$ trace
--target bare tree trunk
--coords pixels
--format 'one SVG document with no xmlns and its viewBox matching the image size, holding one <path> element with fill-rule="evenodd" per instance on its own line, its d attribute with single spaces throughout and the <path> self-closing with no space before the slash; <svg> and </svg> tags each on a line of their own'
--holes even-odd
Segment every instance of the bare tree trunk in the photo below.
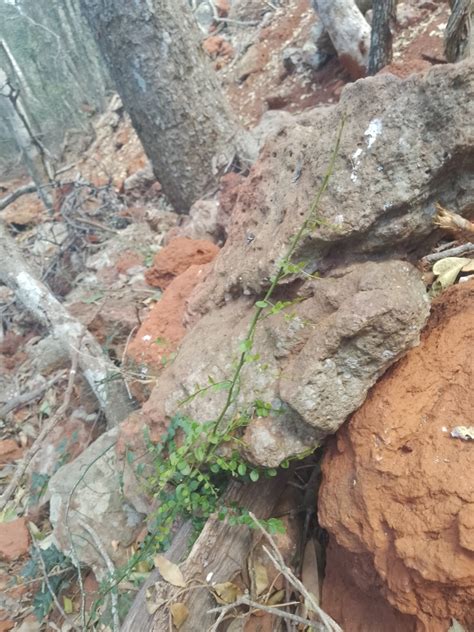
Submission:
<svg viewBox="0 0 474 632">
<path fill-rule="evenodd" d="M 11 85 L 5 72 L 0 67 L 0 95 L 3 99 L 8 112 L 7 123 L 22 155 L 26 166 L 37 188 L 38 194 L 47 209 L 52 208 L 52 200 L 45 188 L 52 178 L 52 172 L 48 162 L 44 148 L 35 135 L 25 109 L 22 104 L 20 96 Z"/>
<path fill-rule="evenodd" d="M 114 379 L 118 371 L 113 363 L 105 357 L 99 344 L 81 323 L 71 316 L 63 306 L 37 277 L 22 255 L 15 241 L 8 233 L 4 224 L 0 221 L 0 281 L 11 288 L 22 303 L 48 330 L 53 336 L 60 341 L 69 352 L 78 354 L 78 363 L 83 372 L 85 378 L 99 401 L 100 406 L 106 417 L 109 427 L 115 426 L 131 412 L 132 406 L 122 379 Z"/>
<path fill-rule="evenodd" d="M 450 0 L 451 14 L 446 27 L 445 36 L 445 53 L 446 59 L 450 62 L 456 62 L 474 55 L 474 40 L 472 32 L 472 23 L 474 20 L 474 0 Z"/>
<path fill-rule="evenodd" d="M 192 204 L 210 188 L 216 185 L 219 169 L 230 163 L 236 153 L 242 158 L 249 158 L 249 136 L 243 134 L 228 106 L 212 70 L 198 41 L 196 24 L 186 0 L 81 0 L 82 10 L 93 32 L 126 109 L 138 134 L 164 192 L 178 212 L 187 212 Z"/>
<path fill-rule="evenodd" d="M 396 19 L 396 0 L 373 0 L 373 11 L 371 39 L 368 67 L 368 75 L 374 75 L 385 66 L 389 64 L 392 60 L 392 50 L 393 36 L 392 32 Z"/>
<path fill-rule="evenodd" d="M 38 102 L 30 87 L 28 82 L 24 74 L 11 50 L 6 41 L 3 38 L 0 42 L 0 46 L 3 50 L 9 62 L 21 88 L 23 92 L 26 99 L 30 102 Z"/>
<path fill-rule="evenodd" d="M 354 79 L 366 76 L 370 39 L 370 27 L 356 4 L 354 0 L 313 0 L 313 5 L 318 14 L 325 29 L 328 33 L 341 63 L 349 72 Z"/>
</svg>

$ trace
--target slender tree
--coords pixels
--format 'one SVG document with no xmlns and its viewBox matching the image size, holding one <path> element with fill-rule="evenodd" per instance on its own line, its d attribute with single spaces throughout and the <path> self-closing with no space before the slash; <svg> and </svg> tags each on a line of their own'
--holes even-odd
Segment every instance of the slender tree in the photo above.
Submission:
<svg viewBox="0 0 474 632">
<path fill-rule="evenodd" d="M 445 42 L 445 53 L 446 59 L 450 62 L 457 62 L 474 54 L 474 38 L 472 30 L 472 24 L 474 20 L 474 0 L 450 0 L 451 12 L 447 25 L 444 38 Z"/>
<path fill-rule="evenodd" d="M 196 23 L 186 0 L 81 0 L 82 11 L 90 26 L 126 109 L 138 134 L 164 192 L 178 212 L 187 212 L 193 202 L 216 184 L 219 170 L 232 162 L 236 154 L 242 159 L 253 158 L 255 152 L 251 139 L 239 126 L 227 103 L 199 42 Z"/>
<path fill-rule="evenodd" d="M 368 66 L 368 75 L 374 75 L 385 66 L 389 64 L 392 60 L 392 49 L 393 37 L 392 30 L 396 20 L 396 0 L 373 0 L 373 15 L 372 22 L 371 41 Z"/>
</svg>

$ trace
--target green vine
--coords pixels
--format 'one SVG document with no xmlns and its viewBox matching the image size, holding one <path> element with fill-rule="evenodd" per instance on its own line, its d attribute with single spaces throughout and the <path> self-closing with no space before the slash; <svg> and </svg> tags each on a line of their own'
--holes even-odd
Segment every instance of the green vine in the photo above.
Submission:
<svg viewBox="0 0 474 632">
<path fill-rule="evenodd" d="M 191 519 L 198 532 L 212 513 L 234 525 L 243 524 L 253 528 L 255 524 L 246 509 L 234 505 L 226 506 L 221 499 L 229 480 L 255 482 L 263 476 L 276 476 L 276 469 L 254 467 L 242 459 L 239 449 L 243 445 L 239 436 L 254 414 L 261 417 L 279 413 L 267 402 L 258 399 L 242 411 L 228 415 L 238 396 L 241 373 L 245 365 L 258 359 L 258 354 L 253 353 L 254 340 L 258 324 L 261 320 L 284 310 L 301 299 L 272 302 L 272 297 L 280 281 L 288 276 L 303 273 L 304 264 L 291 262 L 297 247 L 304 237 L 325 222 L 318 215 L 320 202 L 332 176 L 344 126 L 344 118 L 340 125 L 326 173 L 304 221 L 292 240 L 284 257 L 279 263 L 276 273 L 270 280 L 270 284 L 262 299 L 255 302 L 255 310 L 244 339 L 239 346 L 240 351 L 232 378 L 216 382 L 211 376 L 208 385 L 199 388 L 180 403 L 180 407 L 206 392 L 227 391 L 225 402 L 217 417 L 211 421 L 199 422 L 179 413 L 173 417 L 165 435 L 157 446 L 147 439 L 153 462 L 153 474 L 145 478 L 146 491 L 155 498 L 157 507 L 149 524 L 149 533 L 139 550 L 132 557 L 126 567 L 119 570 L 101 590 L 102 598 L 126 577 L 130 577 L 134 568 L 145 565 L 155 552 L 167 548 L 173 536 L 173 529 L 180 520 Z M 282 532 L 282 523 L 275 518 L 262 522 L 270 533 Z M 139 458 L 129 451 L 127 458 L 129 465 L 134 465 Z M 144 464 L 137 464 L 135 470 L 137 475 L 144 478 Z M 288 460 L 279 467 L 290 467 Z"/>
</svg>

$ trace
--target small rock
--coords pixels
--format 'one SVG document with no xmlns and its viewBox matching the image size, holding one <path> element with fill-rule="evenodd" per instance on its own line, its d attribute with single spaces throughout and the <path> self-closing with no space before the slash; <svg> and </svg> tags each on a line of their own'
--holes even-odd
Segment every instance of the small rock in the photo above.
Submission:
<svg viewBox="0 0 474 632">
<path fill-rule="evenodd" d="M 154 287 L 164 289 L 170 284 L 173 279 L 186 270 L 192 265 L 202 265 L 209 262 L 216 256 L 219 251 L 218 247 L 210 241 L 202 240 L 195 240 L 184 237 L 178 237 L 172 241 L 155 255 L 152 267 L 145 273 L 145 277 L 148 283 Z"/>
<path fill-rule="evenodd" d="M 13 561 L 27 554 L 29 546 L 30 538 L 25 519 L 23 517 L 9 522 L 0 522 L 0 559 L 8 561 Z"/>
<path fill-rule="evenodd" d="M 206 52 L 212 59 L 216 59 L 218 57 L 225 57 L 229 59 L 233 58 L 234 50 L 232 46 L 225 38 L 221 36 L 215 35 L 216 36 L 211 36 L 205 39 L 203 43 L 203 47 Z"/>
<path fill-rule="evenodd" d="M 227 17 L 231 8 L 231 4 L 230 0 L 214 0 L 214 4 L 217 10 L 219 17 L 224 18 L 222 17 Z"/>
<path fill-rule="evenodd" d="M 183 322 L 186 302 L 195 287 L 204 277 L 207 265 L 202 263 L 201 265 L 192 265 L 186 270 L 171 281 L 164 291 L 160 299 L 152 308 L 146 317 L 136 335 L 127 349 L 127 355 L 141 365 L 146 365 L 160 370 L 169 362 L 186 332 Z"/>
<path fill-rule="evenodd" d="M 214 22 L 214 14 L 212 8 L 208 2 L 201 2 L 194 12 L 195 18 L 200 28 L 203 32 L 207 34 L 209 32 L 210 28 Z"/>
<path fill-rule="evenodd" d="M 154 174 L 150 162 L 147 165 L 126 178 L 123 187 L 125 192 L 128 193 L 132 191 L 143 193 L 157 180 Z"/>
<path fill-rule="evenodd" d="M 245 21 L 259 21 L 265 13 L 269 11 L 269 7 L 264 0 L 234 0 L 229 14 L 229 18 Z"/>
<path fill-rule="evenodd" d="M 283 64 L 288 73 L 292 73 L 296 71 L 301 68 L 302 61 L 303 57 L 302 54 L 301 49 L 293 47 L 289 47 L 284 49 L 282 53 L 282 58 Z"/>
<path fill-rule="evenodd" d="M 94 529 L 112 560 L 117 563 L 125 563 L 128 557 L 127 547 L 131 544 L 141 525 L 142 517 L 123 499 L 120 470 L 115 450 L 118 429 L 114 428 L 103 435 L 93 443 L 75 460 L 59 469 L 51 479 L 48 486 L 50 497 L 50 520 L 54 529 L 54 536 L 58 547 L 67 555 L 71 555 L 71 537 L 79 561 L 91 566 L 96 574 L 103 574 L 102 562 L 98 558 L 96 547 L 84 530 L 81 521 L 85 522 Z"/>
</svg>

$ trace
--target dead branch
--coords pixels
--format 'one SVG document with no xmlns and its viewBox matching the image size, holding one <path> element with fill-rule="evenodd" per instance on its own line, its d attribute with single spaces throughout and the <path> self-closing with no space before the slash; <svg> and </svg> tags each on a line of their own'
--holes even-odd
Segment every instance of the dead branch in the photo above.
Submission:
<svg viewBox="0 0 474 632">
<path fill-rule="evenodd" d="M 474 224 L 460 215 L 449 210 L 443 207 L 438 203 L 436 205 L 437 213 L 433 220 L 434 224 L 445 230 L 464 233 L 469 237 L 474 236 Z"/>
<path fill-rule="evenodd" d="M 3 419 L 7 414 L 15 409 L 39 398 L 63 377 L 62 373 L 56 376 L 41 386 L 28 392 L 22 394 L 14 398 L 8 402 L 2 407 L 0 409 L 0 419 Z"/>
<path fill-rule="evenodd" d="M 115 568 L 96 531 L 84 520 L 80 519 L 78 522 L 83 529 L 89 533 L 98 551 L 102 557 L 110 579 L 113 580 Z M 111 606 L 113 625 L 113 632 L 119 632 L 120 626 L 120 622 L 118 612 L 118 596 L 117 587 L 112 588 L 110 595 L 111 597 Z"/>
<path fill-rule="evenodd" d="M 115 426 L 127 416 L 133 409 L 132 403 L 128 396 L 122 378 L 117 379 L 117 368 L 104 354 L 100 345 L 85 327 L 76 319 L 72 317 L 61 303 L 54 297 L 45 284 L 40 281 L 21 253 L 15 241 L 8 233 L 4 224 L 0 222 L 0 259 L 2 263 L 0 270 L 0 281 L 12 289 L 23 304 L 47 328 L 51 335 L 60 341 L 71 355 L 77 351 L 78 357 L 78 364 L 98 400 L 100 406 L 105 415 L 109 427 Z"/>
<path fill-rule="evenodd" d="M 325 628 L 329 632 L 343 632 L 339 625 L 326 613 L 319 607 L 314 596 L 309 592 L 303 584 L 286 565 L 280 552 L 273 539 L 257 519 L 252 512 L 248 512 L 258 528 L 270 544 L 271 552 L 267 547 L 263 546 L 264 550 L 276 568 L 281 572 L 296 591 L 304 597 L 307 608 L 311 610 L 318 615 Z"/>
<path fill-rule="evenodd" d="M 239 598 L 234 602 L 221 607 L 215 608 L 209 611 L 211 613 L 220 613 L 219 617 L 213 626 L 209 630 L 209 632 L 218 632 L 218 627 L 228 613 L 242 605 L 249 607 L 257 611 L 259 610 L 265 612 L 270 613 L 274 615 L 305 626 L 310 629 L 316 630 L 320 630 L 320 624 L 312 622 L 309 620 L 294 614 L 287 612 L 276 606 L 267 606 L 251 600 L 244 596 Z M 281 604 L 284 605 L 291 605 L 289 604 Z"/>
<path fill-rule="evenodd" d="M 64 621 L 70 623 L 70 619 L 64 610 L 56 594 L 51 585 L 46 567 L 40 548 L 37 543 L 35 539 L 34 534 L 30 528 L 31 541 L 34 548 L 39 561 L 44 581 L 48 590 L 57 609 L 61 616 L 63 617 Z"/>
<path fill-rule="evenodd" d="M 474 243 L 469 242 L 456 247 L 444 250 L 440 252 L 432 253 L 426 256 L 422 259 L 423 263 L 428 263 L 430 264 L 445 258 L 448 257 L 457 257 L 465 255 L 474 252 Z"/>
<path fill-rule="evenodd" d="M 3 493 L 0 497 L 0 512 L 4 509 L 26 471 L 33 457 L 37 453 L 43 442 L 57 423 L 61 420 L 69 405 L 76 375 L 77 363 L 77 354 L 72 355 L 72 363 L 67 386 L 62 404 L 56 412 L 45 424 L 30 448 L 18 465 L 16 470 L 11 480 Z"/>
<path fill-rule="evenodd" d="M 4 209 L 13 202 L 17 199 L 23 195 L 31 193 L 36 191 L 37 189 L 36 185 L 32 182 L 23 186 L 16 189 L 16 190 L 0 199 L 0 211 Z"/>
</svg>

